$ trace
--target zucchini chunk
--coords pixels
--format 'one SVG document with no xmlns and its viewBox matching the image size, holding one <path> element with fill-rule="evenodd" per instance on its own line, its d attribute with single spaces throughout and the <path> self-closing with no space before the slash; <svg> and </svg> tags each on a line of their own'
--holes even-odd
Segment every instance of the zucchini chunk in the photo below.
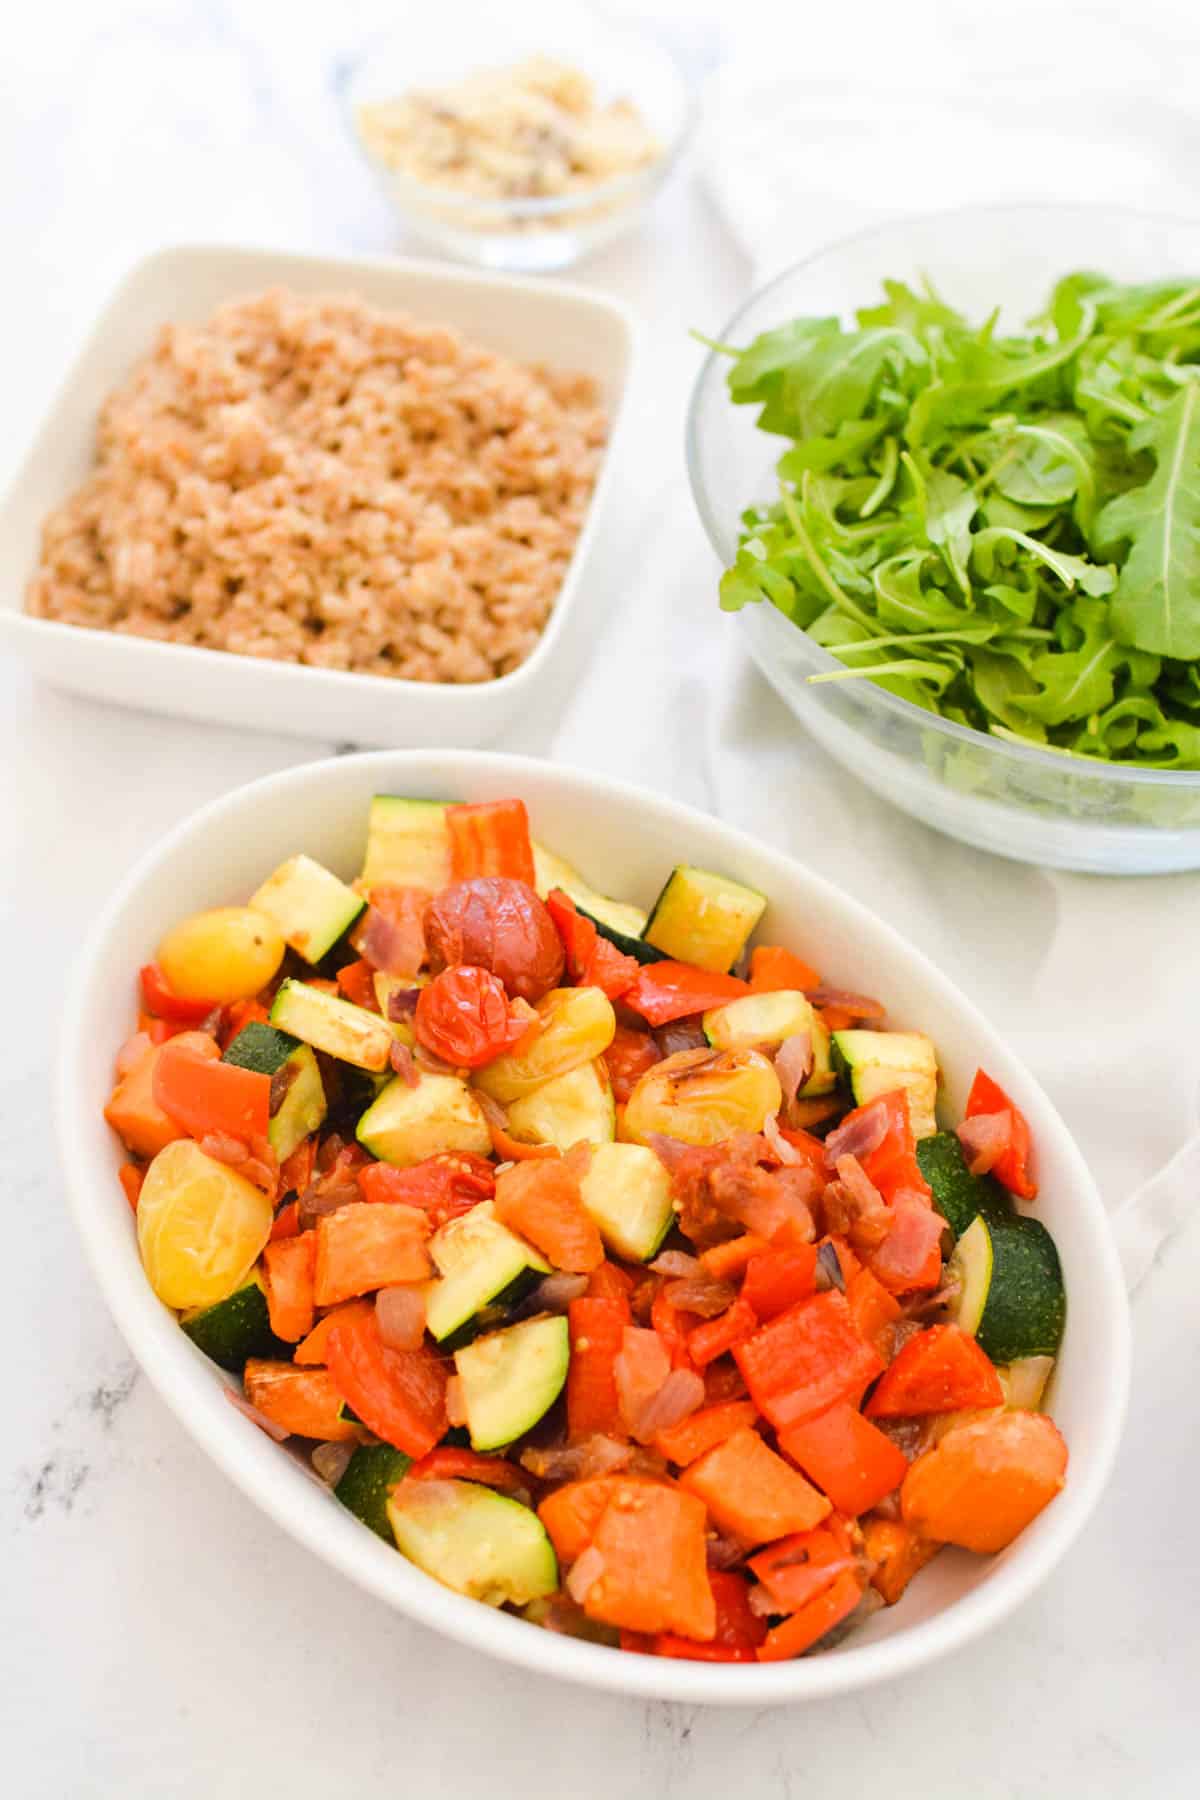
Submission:
<svg viewBox="0 0 1200 1800">
<path fill-rule="evenodd" d="M 938 1073 L 936 1053 L 930 1038 L 917 1032 L 889 1032 L 852 1029 L 833 1033 L 834 1054 L 848 1074 L 853 1096 L 860 1106 L 881 1095 L 901 1089 L 907 1090 L 913 1134 L 918 1140 L 937 1133 L 936 1104 Z"/>
<path fill-rule="evenodd" d="M 488 1124 L 474 1094 L 458 1076 L 422 1072 L 415 1087 L 398 1077 L 391 1080 L 360 1119 L 357 1128 L 358 1141 L 377 1158 L 400 1167 L 410 1167 L 439 1151 L 464 1151 L 487 1156 L 492 1148 Z"/>
<path fill-rule="evenodd" d="M 202 1352 L 221 1367 L 240 1374 L 248 1360 L 256 1358 L 272 1360 L 289 1358 L 294 1347 L 279 1340 L 271 1330 L 266 1295 L 257 1271 L 253 1271 L 245 1283 L 224 1299 L 212 1305 L 184 1311 L 180 1320 L 183 1330 Z"/>
<path fill-rule="evenodd" d="M 323 1052 L 365 1070 L 378 1073 L 388 1068 L 393 1035 L 388 1023 L 370 1011 L 300 981 L 289 979 L 281 985 L 270 1012 L 270 1024 Z"/>
<path fill-rule="evenodd" d="M 392 1487 L 404 1478 L 412 1459 L 391 1445 L 381 1442 L 357 1447 L 334 1491 L 336 1499 L 388 1544 L 394 1542 L 388 1516 L 388 1502 Z"/>
<path fill-rule="evenodd" d="M 971 1334 L 994 1363 L 1006 1364 L 1030 1357 L 1053 1357 L 1058 1351 L 1065 1320 L 1065 1292 L 1059 1259 L 1052 1238 L 1039 1221 L 1023 1216 L 989 1222 L 980 1214 L 958 1241 L 949 1268 L 961 1283 L 954 1321 Z"/>
<path fill-rule="evenodd" d="M 494 1203 L 488 1199 L 437 1230 L 429 1244 L 430 1253 L 438 1275 L 426 1287 L 426 1324 L 434 1339 L 441 1343 L 470 1327 L 487 1308 L 494 1308 L 528 1290 L 540 1276 L 550 1272 L 550 1266 L 529 1244 L 494 1218 Z"/>
<path fill-rule="evenodd" d="M 558 1564 L 549 1537 L 534 1511 L 518 1502 L 471 1481 L 402 1481 L 387 1501 L 387 1512 L 396 1546 L 406 1558 L 448 1588 L 491 1606 L 522 1605 L 556 1591 L 559 1581 Z"/>
<path fill-rule="evenodd" d="M 505 1105 L 535 1091 L 550 1079 L 587 1064 L 603 1054 L 614 1040 L 616 1021 L 612 1003 L 599 987 L 555 988 L 537 1002 L 536 1010 L 543 1024 L 528 1050 L 520 1055 L 509 1053 L 496 1058 L 476 1072 L 475 1083 L 483 1093 Z"/>
<path fill-rule="evenodd" d="M 674 1222 L 671 1177 L 655 1152 L 638 1144 L 613 1142 L 597 1144 L 580 1184 L 582 1201 L 610 1251 L 630 1261 L 647 1262 L 655 1255 Z"/>
<path fill-rule="evenodd" d="M 508 1123 L 513 1135 L 524 1141 L 554 1145 L 565 1154 L 576 1143 L 606 1144 L 615 1136 L 615 1105 L 604 1062 L 595 1060 L 544 1083 L 508 1107 Z"/>
<path fill-rule="evenodd" d="M 713 972 L 725 972 L 737 962 L 766 907 L 766 896 L 728 878 L 682 864 L 674 869 L 653 907 L 644 934 L 647 942 L 670 958 L 690 963 Z"/>
<path fill-rule="evenodd" d="M 932 1191 L 935 1209 L 947 1222 L 956 1238 L 961 1238 L 977 1215 L 989 1220 L 1014 1218 L 1015 1212 L 1007 1191 L 991 1176 L 975 1176 L 970 1173 L 960 1141 L 954 1132 L 940 1132 L 920 1140 L 916 1146 L 917 1163 Z"/>
<path fill-rule="evenodd" d="M 311 964 L 319 962 L 362 912 L 365 902 L 362 897 L 313 859 L 300 854 L 282 863 L 252 896 L 248 906 L 272 919 L 286 943 Z"/>
<path fill-rule="evenodd" d="M 374 885 L 393 884 L 418 887 L 435 894 L 450 882 L 450 844 L 445 819 L 446 803 L 384 795 L 374 796 L 368 813 L 368 835 L 361 880 L 368 889 Z"/>
<path fill-rule="evenodd" d="M 833 1091 L 838 1081 L 832 1063 L 829 1031 L 805 995 L 797 990 L 780 990 L 746 996 L 703 1014 L 703 1029 L 710 1045 L 718 1049 L 748 1047 L 775 1049 L 789 1037 L 805 1031 L 809 1034 L 813 1056 L 812 1073 L 798 1091 L 802 1097 L 817 1097 Z"/>
<path fill-rule="evenodd" d="M 616 941 L 621 936 L 640 943 L 647 921 L 646 911 L 631 904 L 613 900 L 591 888 L 571 865 L 535 842 L 533 846 L 536 891 L 543 900 L 555 887 L 567 894 L 579 909 Z"/>
<path fill-rule="evenodd" d="M 237 1035 L 224 1052 L 223 1061 L 272 1076 L 272 1110 L 267 1137 L 282 1163 L 308 1135 L 319 1128 L 326 1116 L 327 1106 L 323 1083 L 313 1050 L 290 1035 L 260 1021 L 250 1021 Z"/>
<path fill-rule="evenodd" d="M 565 1384 L 570 1354 L 567 1319 L 561 1315 L 534 1318 L 481 1336 L 454 1353 L 472 1447 L 481 1452 L 503 1448 L 532 1428 L 554 1403 Z"/>
</svg>

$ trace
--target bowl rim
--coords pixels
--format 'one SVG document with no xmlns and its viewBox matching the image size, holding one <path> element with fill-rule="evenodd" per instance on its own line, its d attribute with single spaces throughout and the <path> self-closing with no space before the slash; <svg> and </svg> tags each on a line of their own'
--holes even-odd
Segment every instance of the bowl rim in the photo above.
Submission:
<svg viewBox="0 0 1200 1800">
<path fill-rule="evenodd" d="M 744 851 L 778 862 L 791 878 L 818 891 L 910 965 L 925 989 L 986 1038 L 1004 1042 L 958 986 L 889 924 L 831 882 L 760 839 L 672 799 L 593 772 L 527 757 L 484 751 L 382 750 L 303 763 L 243 785 L 197 809 L 146 850 L 102 909 L 77 956 L 64 999 L 54 1090 L 60 1161 L 71 1208 L 89 1262 L 119 1330 L 170 1413 L 239 1489 L 290 1535 L 365 1591 L 458 1642 L 525 1669 L 625 1695 L 702 1704 L 762 1705 L 848 1693 L 917 1670 L 997 1625 L 1045 1580 L 1087 1523 L 1109 1479 L 1123 1429 L 1131 1375 L 1131 1333 L 1127 1295 L 1107 1214 L 1082 1154 L 1032 1072 L 1016 1057 L 1031 1094 L 1052 1124 L 1072 1170 L 1072 1205 L 1084 1210 L 1101 1282 L 1110 1382 L 1089 1461 L 1044 1517 L 1045 1528 L 981 1585 L 930 1618 L 884 1641 L 842 1648 L 833 1654 L 771 1665 L 717 1665 L 629 1655 L 531 1628 L 521 1620 L 444 1589 L 349 1519 L 302 1505 L 282 1473 L 277 1446 L 256 1430 L 239 1433 L 210 1367 L 177 1329 L 175 1318 L 158 1301 L 114 1226 L 121 1213 L 92 1205 L 96 1172 L 89 1154 L 68 1158 L 63 1146 L 88 1143 L 80 1122 L 94 1126 L 77 1073 L 92 1042 L 86 1029 L 92 990 L 104 980 L 106 945 L 143 883 L 223 823 L 292 789 L 318 789 L 334 770 L 356 769 L 468 787 L 474 774 L 502 776 L 518 790 L 527 773 L 585 800 L 590 794 L 651 815 L 664 830 L 718 830 L 732 858 Z"/>
<path fill-rule="evenodd" d="M 600 504 L 615 482 L 616 449 L 620 444 L 644 341 L 644 328 L 636 312 L 623 299 L 570 280 L 556 280 L 548 286 L 536 276 L 447 262 L 438 258 L 319 250 L 188 238 L 161 246 L 126 263 L 90 317 L 65 367 L 52 386 L 46 403 L 38 412 L 24 450 L 0 491 L 0 516 L 12 508 L 29 461 L 56 414 L 72 397 L 110 317 L 124 304 L 129 288 L 160 264 L 211 258 L 228 259 L 251 267 L 269 261 L 281 282 L 287 280 L 285 265 L 319 265 L 348 280 L 362 268 L 403 280 L 409 274 L 463 287 L 537 294 L 569 307 L 595 308 L 609 315 L 623 335 L 625 365 L 618 392 L 608 410 L 608 429 L 601 462 L 581 527 L 548 616 L 532 650 L 516 668 L 481 683 L 426 682 L 353 670 L 330 669 L 280 658 L 254 658 L 244 654 L 42 618 L 25 610 L 23 587 L 11 605 L 0 602 L 0 633 L 30 631 L 53 639 L 86 636 L 106 645 L 137 646 L 137 654 L 169 662 L 184 655 L 215 673 L 227 669 L 230 660 L 268 672 L 268 676 L 351 698 L 373 690 L 427 703 L 433 699 L 458 708 L 478 703 L 480 694 L 514 696 L 539 677 L 555 649 L 580 590 L 583 572 L 594 548 Z"/>
<path fill-rule="evenodd" d="M 1072 215 L 1082 218 L 1117 218 L 1194 230 L 1200 238 L 1200 218 L 1095 202 L 997 202 L 905 213 L 826 241 L 814 251 L 779 270 L 741 302 L 716 335 L 719 342 L 729 342 L 746 314 L 764 298 L 827 256 L 892 231 L 971 218 L 1007 217 L 1026 218 L 1033 214 Z M 1089 757 L 1065 749 L 1040 747 L 967 727 L 918 706 L 868 680 L 860 680 L 854 691 L 865 703 L 891 713 L 910 726 L 935 731 L 955 742 L 984 747 L 997 756 L 1035 769 L 1123 783 L 1133 787 L 1175 788 L 1184 791 L 1200 787 L 1200 770 L 1146 769 Z M 729 566 L 724 534 L 702 473 L 700 409 L 703 397 L 725 358 L 710 346 L 691 387 L 685 422 L 685 457 L 692 498 L 711 547 L 723 568 Z M 821 672 L 843 671 L 846 667 L 806 631 L 776 616 L 803 637 Z"/>
<path fill-rule="evenodd" d="M 596 21 L 596 30 L 613 42 L 621 42 L 657 57 L 674 78 L 682 104 L 682 117 L 672 137 L 662 142 L 652 160 L 609 180 L 568 195 L 534 196 L 473 196 L 456 189 L 421 181 L 387 163 L 366 145 L 357 127 L 357 105 L 350 91 L 376 51 L 395 39 L 395 31 L 380 30 L 374 33 L 340 64 L 334 80 L 343 120 L 359 154 L 374 172 L 415 200 L 436 202 L 447 214 L 464 213 L 518 223 L 541 218 L 550 220 L 616 201 L 635 199 L 659 186 L 677 164 L 696 133 L 700 116 L 700 101 L 678 58 L 660 38 L 624 22 Z"/>
</svg>

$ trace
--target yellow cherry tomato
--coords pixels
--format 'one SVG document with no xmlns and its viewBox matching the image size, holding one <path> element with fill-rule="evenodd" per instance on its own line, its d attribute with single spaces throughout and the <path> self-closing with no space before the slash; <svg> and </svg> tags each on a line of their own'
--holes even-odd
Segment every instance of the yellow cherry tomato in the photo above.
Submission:
<svg viewBox="0 0 1200 1800">
<path fill-rule="evenodd" d="M 695 1146 L 708 1146 L 722 1141 L 737 1131 L 757 1132 L 782 1103 L 781 1085 L 771 1062 L 756 1049 L 744 1048 L 713 1051 L 699 1048 L 676 1053 L 653 1066 L 640 1078 L 629 1097 L 622 1123 L 622 1136 L 628 1141 L 644 1143 L 651 1134 L 663 1134 Z"/>
<path fill-rule="evenodd" d="M 237 1290 L 253 1267 L 269 1237 L 273 1222 L 273 1208 L 267 1196 L 234 1168 L 211 1158 L 191 1139 L 179 1139 L 162 1149 L 149 1166 L 138 1198 L 137 1220 L 139 1249 L 146 1274 L 158 1298 L 176 1310 L 215 1304 Z"/>
<path fill-rule="evenodd" d="M 195 914 L 172 928 L 158 946 L 157 962 L 170 988 L 181 998 L 223 1004 L 252 997 L 275 976 L 285 952 L 284 940 L 272 920 L 248 907 L 226 907 Z"/>
</svg>

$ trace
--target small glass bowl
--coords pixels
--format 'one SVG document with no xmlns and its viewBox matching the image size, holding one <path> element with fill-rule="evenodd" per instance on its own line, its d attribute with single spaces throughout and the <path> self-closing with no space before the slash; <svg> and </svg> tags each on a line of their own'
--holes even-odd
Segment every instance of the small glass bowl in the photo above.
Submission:
<svg viewBox="0 0 1200 1800">
<path fill-rule="evenodd" d="M 878 793 L 930 826 L 988 851 L 1037 865 L 1108 874 L 1142 874 L 1200 868 L 1200 772 L 1140 770 L 1010 742 L 942 719 L 864 680 L 811 684 L 808 677 L 844 666 L 767 602 L 746 607 L 736 616 L 754 660 L 799 721 L 833 757 Z M 798 315 L 835 313 L 844 319 L 881 296 L 883 278 L 930 279 L 945 299 L 980 320 L 999 304 L 1006 328 L 1021 326 L 1041 308 L 1055 279 L 1072 269 L 1096 269 L 1126 281 L 1200 272 L 1200 224 L 1109 208 L 1029 205 L 965 209 L 888 224 L 832 245 L 783 272 L 750 298 L 717 336 L 738 346 Z M 693 498 L 722 567 L 735 559 L 743 509 L 778 492 L 773 468 L 785 442 L 757 430 L 754 408 L 731 404 L 726 383 L 728 357 L 710 352 L 696 381 L 687 421 L 687 458 Z"/>
<path fill-rule="evenodd" d="M 639 220 L 680 156 L 695 122 L 692 96 L 675 61 L 657 41 L 635 30 L 598 20 L 580 9 L 540 1 L 489 9 L 451 2 L 412 10 L 413 24 L 372 43 L 345 72 L 342 89 L 355 142 L 413 235 L 444 253 L 488 269 L 530 273 L 561 270 L 631 228 Z M 655 160 L 622 176 L 570 194 L 535 197 L 483 197 L 423 183 L 387 165 L 368 149 L 359 133 L 356 115 L 361 104 L 396 98 L 411 90 L 453 84 L 476 70 L 511 66 L 539 54 L 578 68 L 592 79 L 601 103 L 625 97 L 634 104 L 661 147 Z"/>
</svg>

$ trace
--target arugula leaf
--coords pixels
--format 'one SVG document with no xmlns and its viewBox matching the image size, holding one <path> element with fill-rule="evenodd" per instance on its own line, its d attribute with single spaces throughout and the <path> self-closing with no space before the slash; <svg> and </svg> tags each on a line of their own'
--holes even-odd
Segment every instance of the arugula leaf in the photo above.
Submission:
<svg viewBox="0 0 1200 1800">
<path fill-rule="evenodd" d="M 1096 540 L 1113 548 L 1127 540 L 1131 547 L 1120 573 L 1113 605 L 1113 626 L 1122 641 L 1141 649 L 1181 659 L 1200 658 L 1200 381 L 1192 380 L 1163 411 L 1138 428 L 1131 436 L 1130 450 L 1152 450 L 1156 460 L 1155 474 L 1145 485 L 1128 491 L 1107 504 L 1096 523 Z"/>
<path fill-rule="evenodd" d="M 1124 286 L 1094 272 L 1075 272 L 1057 283 L 1043 316 L 1023 332 L 1002 330 L 998 314 L 973 324 L 926 285 L 885 282 L 883 298 L 845 326 L 834 316 L 792 319 L 731 354 L 730 399 L 757 407 L 760 429 L 788 439 L 777 464 L 778 495 L 745 513 L 738 555 L 721 580 L 720 605 L 730 611 L 767 601 L 846 665 L 818 680 L 867 679 L 927 710 L 995 735 L 1072 755 L 1159 768 L 1200 768 L 1200 280 L 1180 278 Z"/>
</svg>

